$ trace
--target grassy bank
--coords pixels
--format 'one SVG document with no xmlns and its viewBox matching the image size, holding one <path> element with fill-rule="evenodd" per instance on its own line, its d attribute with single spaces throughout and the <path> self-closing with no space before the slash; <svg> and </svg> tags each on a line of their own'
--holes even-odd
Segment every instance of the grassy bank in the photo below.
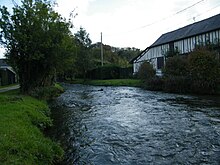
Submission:
<svg viewBox="0 0 220 165">
<path fill-rule="evenodd" d="M 141 85 L 141 81 L 136 79 L 118 79 L 102 80 L 86 80 L 86 81 L 81 79 L 77 79 L 72 81 L 69 83 L 76 84 L 83 84 L 87 85 L 104 86 L 123 86 L 140 87 Z"/>
<path fill-rule="evenodd" d="M 0 135 L 0 162 L 5 165 L 16 164 L 51 164 L 57 161 L 61 158 L 63 154 L 63 150 L 54 142 L 53 142 L 43 134 L 45 128 L 52 125 L 52 121 L 49 116 L 50 111 L 45 101 L 41 101 L 29 96 L 20 95 L 17 90 L 4 93 L 0 93 Z"/>
</svg>

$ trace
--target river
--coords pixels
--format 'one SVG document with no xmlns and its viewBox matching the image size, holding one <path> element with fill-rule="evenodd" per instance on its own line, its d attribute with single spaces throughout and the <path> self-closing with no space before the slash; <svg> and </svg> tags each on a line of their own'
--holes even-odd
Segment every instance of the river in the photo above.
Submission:
<svg viewBox="0 0 220 165">
<path fill-rule="evenodd" d="M 50 131 L 50 136 L 58 140 L 64 147 L 66 154 L 62 164 L 69 164 L 120 165 L 136 165 L 159 164 L 163 165 L 178 164 L 207 164 L 220 165 L 220 97 L 206 97 L 185 95 L 169 94 L 165 93 L 148 91 L 137 88 L 129 87 L 104 87 L 64 84 L 66 92 L 50 103 L 54 120 L 54 126 Z"/>
</svg>

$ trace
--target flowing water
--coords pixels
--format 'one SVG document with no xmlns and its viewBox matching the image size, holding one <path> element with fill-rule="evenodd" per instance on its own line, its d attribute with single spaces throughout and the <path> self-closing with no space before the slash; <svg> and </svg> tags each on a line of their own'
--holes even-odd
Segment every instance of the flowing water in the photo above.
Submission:
<svg viewBox="0 0 220 165">
<path fill-rule="evenodd" d="M 66 153 L 65 158 L 62 164 L 78 164 L 113 165 L 159 164 L 163 165 L 178 164 L 207 164 L 220 165 L 220 98 L 216 97 L 212 98 L 183 95 L 169 94 L 158 92 L 153 92 L 131 87 L 100 87 L 77 85 L 71 85 L 65 84 L 66 91 L 61 96 L 51 103 L 52 113 L 55 124 L 50 133 L 55 138 L 63 145 Z"/>
</svg>

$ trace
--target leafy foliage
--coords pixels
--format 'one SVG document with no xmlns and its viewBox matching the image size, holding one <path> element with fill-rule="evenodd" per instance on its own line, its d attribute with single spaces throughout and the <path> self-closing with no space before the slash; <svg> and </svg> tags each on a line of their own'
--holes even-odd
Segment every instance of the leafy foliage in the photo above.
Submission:
<svg viewBox="0 0 220 165">
<path fill-rule="evenodd" d="M 139 49 L 132 47 L 133 48 L 128 47 L 128 48 L 119 49 L 116 51 L 119 57 L 126 59 L 128 61 L 132 60 L 133 58 L 137 56 L 140 52 L 140 49 Z"/>
<path fill-rule="evenodd" d="M 32 90 L 30 93 L 31 96 L 36 98 L 39 99 L 47 100 L 52 99 L 55 97 L 59 96 L 60 94 L 64 92 L 64 89 L 60 86 L 55 85 L 55 86 L 42 87 L 38 87 Z"/>
<path fill-rule="evenodd" d="M 165 54 L 166 59 L 167 58 L 174 57 L 180 55 L 180 51 L 179 53 L 178 47 L 174 47 L 176 48 L 172 50 L 173 49 L 168 50 Z"/>
<path fill-rule="evenodd" d="M 164 70 L 163 70 L 165 75 L 176 76 L 184 76 L 188 74 L 188 68 L 187 59 L 186 57 L 178 56 L 175 56 L 171 57 L 166 60 L 166 64 Z"/>
<path fill-rule="evenodd" d="M 164 83 L 163 90 L 167 92 L 178 93 L 186 93 L 190 92 L 190 82 L 187 76 L 168 76 L 164 78 Z"/>
<path fill-rule="evenodd" d="M 153 76 L 155 77 L 150 78 L 148 81 L 141 85 L 143 86 L 143 87 L 149 90 L 158 91 L 162 91 L 164 88 L 165 83 L 163 78 L 161 77 Z"/>
<path fill-rule="evenodd" d="M 119 48 L 113 47 L 109 45 L 104 45 L 103 43 L 104 60 L 104 64 L 107 65 L 116 65 L 122 67 L 128 67 L 130 66 L 129 61 L 135 57 L 140 53 L 140 50 L 135 48 Z M 101 50 L 100 49 L 101 43 L 98 43 L 91 45 L 91 52 L 94 59 L 94 67 L 97 67 L 101 65 L 101 53 L 100 55 Z"/>
<path fill-rule="evenodd" d="M 149 80 L 144 84 L 145 88 L 153 90 L 162 90 L 167 92 L 180 93 L 187 93 L 210 94 L 219 94 L 220 70 L 220 65 L 219 56 L 216 49 L 210 49 L 210 47 L 204 46 L 199 46 L 192 52 L 187 56 L 174 56 L 167 58 L 166 64 L 164 70 L 164 77 L 154 77 Z"/>
<path fill-rule="evenodd" d="M 90 51 L 91 39 L 90 41 L 89 35 L 86 31 L 86 30 L 81 27 L 79 31 L 76 33 L 75 34 L 75 39 L 78 47 L 77 52 L 76 62 L 77 72 L 78 74 L 83 76 L 84 80 L 86 77 L 87 72 L 92 66 L 92 57 Z"/>
<path fill-rule="evenodd" d="M 153 66 L 148 62 L 146 61 L 142 63 L 137 74 L 138 75 L 138 79 L 139 78 L 142 80 L 146 80 L 150 79 L 155 76 L 156 72 L 153 68 Z"/>
<path fill-rule="evenodd" d="M 15 6 L 13 9 L 13 14 L 11 15 L 4 6 L 0 8 L 0 17 L 1 43 L 5 45 L 7 52 L 6 56 L 11 64 L 17 72 L 19 76 L 21 89 L 22 92 L 29 92 L 33 88 L 40 86 L 46 86 L 51 84 L 54 78 L 55 70 L 62 71 L 64 65 L 59 63 L 65 62 L 64 64 L 70 60 L 71 53 L 66 53 L 72 51 L 71 44 L 66 44 L 70 42 L 70 33 L 69 28 L 70 24 L 66 22 L 60 15 L 53 10 L 50 3 L 46 1 L 44 2 L 40 0 L 23 0 L 21 6 Z"/>
<path fill-rule="evenodd" d="M 217 87 L 220 76 L 220 64 L 216 57 L 215 53 L 210 51 L 206 49 L 197 49 L 190 54 L 189 59 L 189 65 L 190 75 L 192 83 L 192 89 L 194 92 L 201 93 L 214 93 Z"/>
<path fill-rule="evenodd" d="M 87 75 L 88 78 L 93 79 L 102 79 L 100 80 L 107 79 L 114 79 L 131 78 L 132 76 L 132 67 L 123 68 L 116 65 L 106 65 L 102 67 L 98 67 L 89 71 Z"/>
</svg>

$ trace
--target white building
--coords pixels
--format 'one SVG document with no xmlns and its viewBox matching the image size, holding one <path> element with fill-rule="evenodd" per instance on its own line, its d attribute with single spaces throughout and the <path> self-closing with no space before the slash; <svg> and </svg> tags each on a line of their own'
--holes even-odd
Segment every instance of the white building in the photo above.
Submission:
<svg viewBox="0 0 220 165">
<path fill-rule="evenodd" d="M 182 54 L 187 54 L 192 51 L 193 51 L 196 45 L 204 44 L 207 43 L 220 44 L 220 14 L 214 16 L 209 18 L 189 25 L 181 28 L 174 31 L 169 32 L 160 36 L 150 47 L 148 47 L 143 51 L 136 57 L 131 61 L 133 64 L 133 73 L 137 73 L 141 64 L 145 61 L 149 61 L 153 66 L 156 70 L 159 74 L 165 63 L 165 55 L 166 55 L 168 51 L 173 51 L 178 48 L 179 53 Z"/>
</svg>

